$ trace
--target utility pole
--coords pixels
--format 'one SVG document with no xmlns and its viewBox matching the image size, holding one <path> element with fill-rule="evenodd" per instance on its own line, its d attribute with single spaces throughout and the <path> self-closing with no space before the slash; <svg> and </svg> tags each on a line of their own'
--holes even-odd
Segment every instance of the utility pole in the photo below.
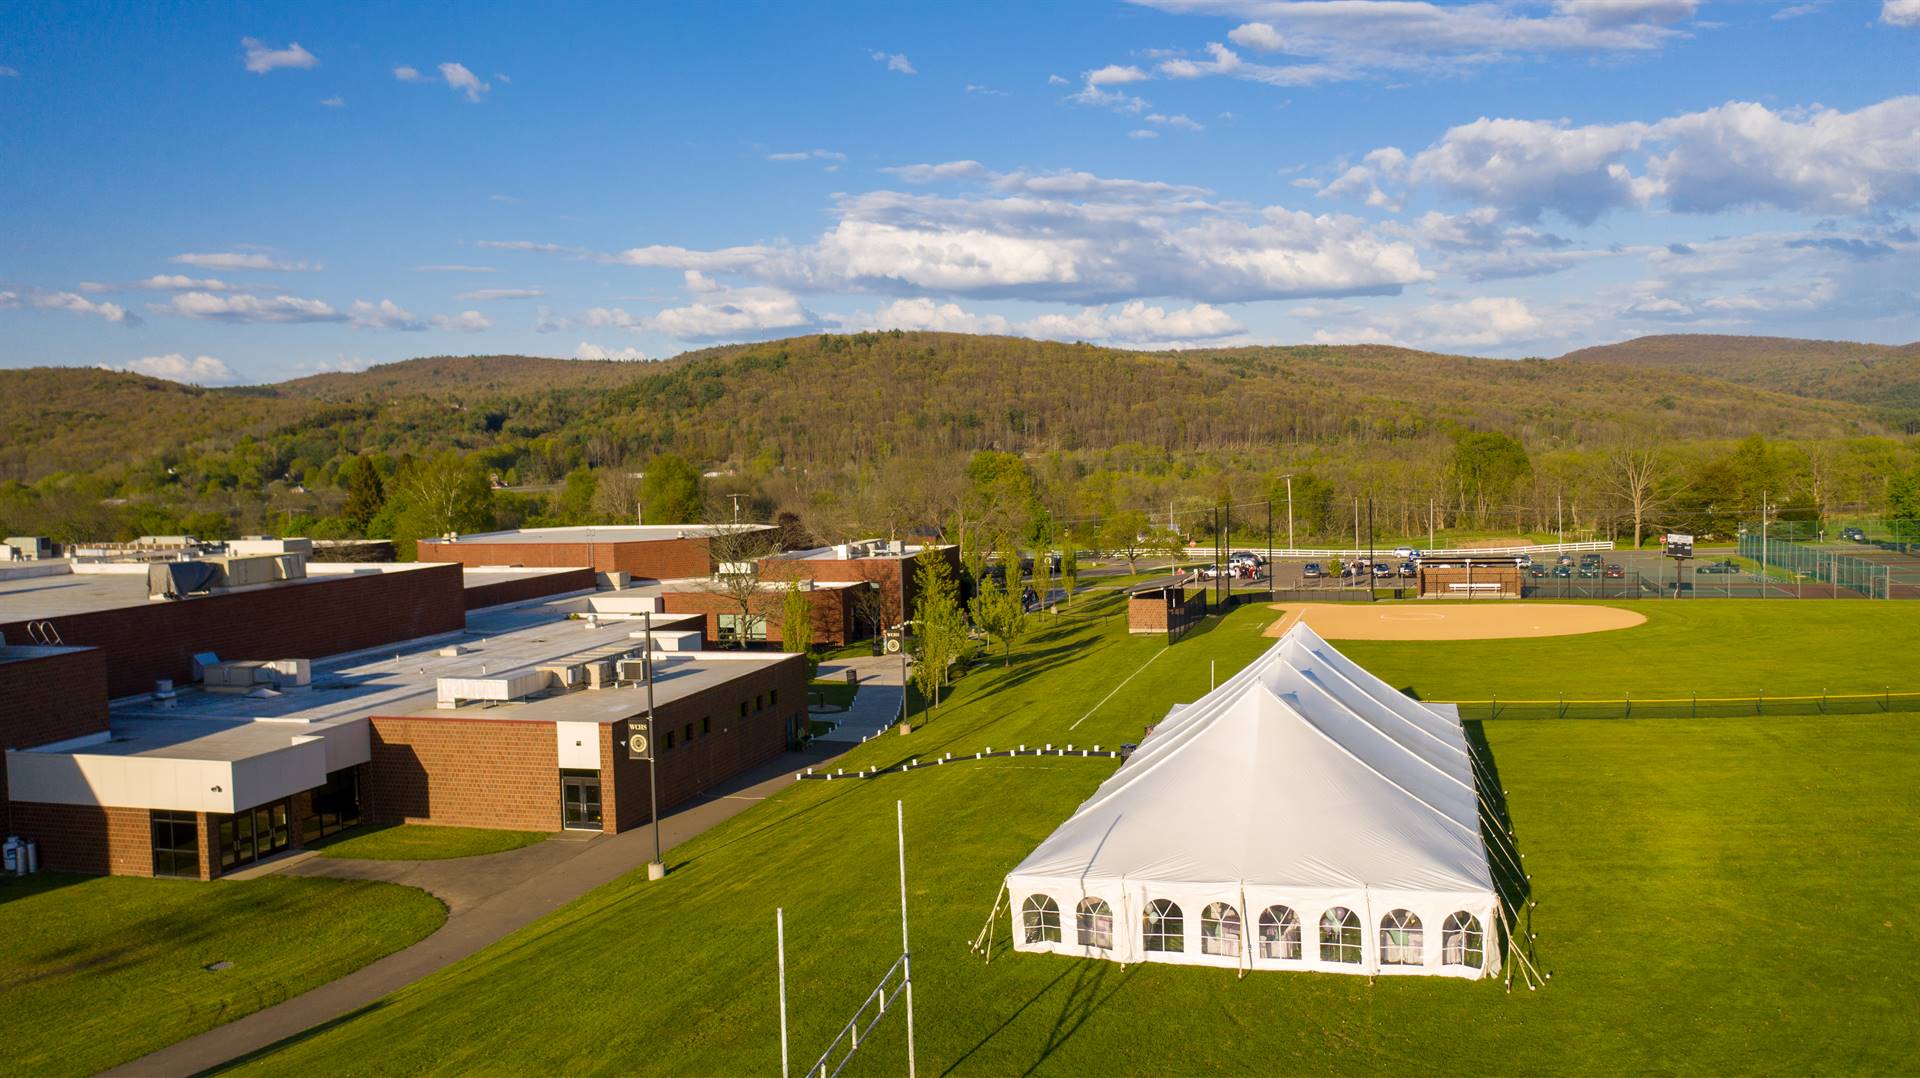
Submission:
<svg viewBox="0 0 1920 1078">
<path fill-rule="evenodd" d="M 903 733 L 908 724 L 907 695 L 911 687 L 908 672 L 908 639 L 907 608 L 905 598 L 905 584 L 907 577 L 907 565 L 903 547 L 902 556 L 898 563 L 899 571 L 898 593 L 899 592 L 900 647 L 902 686 L 902 696 L 901 715 L 903 726 Z M 923 698 L 923 710 L 921 714 L 926 715 L 926 702 Z"/>
<path fill-rule="evenodd" d="M 1287 498 L 1287 522 L 1288 548 L 1291 552 L 1296 549 L 1293 519 L 1293 498 L 1291 482 L 1293 475 L 1288 473 L 1284 478 L 1286 484 Z"/>
<path fill-rule="evenodd" d="M 1558 543 L 1563 548 L 1565 543 L 1564 534 L 1564 512 L 1561 491 L 1556 489 L 1556 507 Z"/>
<path fill-rule="evenodd" d="M 1368 582 L 1369 586 L 1369 601 L 1376 600 L 1375 587 L 1376 574 L 1373 566 L 1374 556 L 1373 503 L 1370 493 L 1367 499 Z"/>
<path fill-rule="evenodd" d="M 733 512 L 733 522 L 737 525 L 740 521 L 740 500 L 743 495 L 738 493 L 734 493 L 728 495 L 732 502 Z"/>
<path fill-rule="evenodd" d="M 651 611 L 643 611 L 644 645 L 644 657 L 643 668 L 645 676 L 647 707 L 646 719 L 648 747 L 647 760 L 648 764 L 651 822 L 655 857 L 647 866 L 649 880 L 662 879 L 666 873 L 662 855 L 659 817 L 656 760 L 660 746 L 655 734 L 654 685 L 654 654 L 651 635 Z"/>
<path fill-rule="evenodd" d="M 1434 500 L 1430 497 L 1429 502 L 1429 550 L 1435 549 L 1436 545 L 1435 534 L 1435 505 Z"/>
<path fill-rule="evenodd" d="M 1273 601 L 1275 590 L 1274 584 L 1275 578 L 1275 570 L 1273 562 L 1273 543 L 1272 510 L 1271 497 L 1266 501 L 1266 525 L 1267 553 L 1266 572 L 1269 582 L 1269 601 Z"/>
</svg>

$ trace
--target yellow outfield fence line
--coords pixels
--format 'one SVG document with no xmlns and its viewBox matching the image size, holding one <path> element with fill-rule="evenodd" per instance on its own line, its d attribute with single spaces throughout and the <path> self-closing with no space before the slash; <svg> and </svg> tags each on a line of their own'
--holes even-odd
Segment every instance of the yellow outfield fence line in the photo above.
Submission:
<svg viewBox="0 0 1920 1078">
<path fill-rule="evenodd" d="M 1889 689 L 1879 693 L 1782 695 L 1760 694 L 1743 697 L 1700 696 L 1635 698 L 1630 695 L 1612 699 L 1499 699 L 1452 701 L 1463 720 L 1518 719 L 1720 717 L 1774 714 L 1881 714 L 1920 712 L 1920 691 L 1893 692 Z"/>
</svg>

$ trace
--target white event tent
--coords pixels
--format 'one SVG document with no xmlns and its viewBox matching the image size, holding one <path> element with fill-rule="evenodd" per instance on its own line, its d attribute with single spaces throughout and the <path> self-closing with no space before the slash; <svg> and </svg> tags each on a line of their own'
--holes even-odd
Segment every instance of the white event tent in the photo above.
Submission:
<svg viewBox="0 0 1920 1078">
<path fill-rule="evenodd" d="M 1192 704 L 1177 705 L 1110 779 L 1006 878 L 1016 949 L 1132 962 L 1155 961 L 1241 969 L 1483 977 L 1497 972 L 1500 904 L 1482 835 L 1472 757 L 1455 710 L 1409 699 L 1332 648 L 1303 623 L 1250 666 Z"/>
</svg>

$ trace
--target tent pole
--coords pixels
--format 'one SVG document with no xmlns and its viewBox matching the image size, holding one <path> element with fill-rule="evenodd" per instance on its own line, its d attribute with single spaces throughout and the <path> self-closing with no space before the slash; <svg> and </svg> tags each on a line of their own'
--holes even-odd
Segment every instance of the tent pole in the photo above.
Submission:
<svg viewBox="0 0 1920 1078">
<path fill-rule="evenodd" d="M 1007 894 L 1008 888 L 1004 879 L 1002 887 L 998 890 L 988 917 L 983 927 L 970 948 L 975 953 L 981 953 L 984 946 L 988 962 L 990 961 L 992 936 L 992 931 L 1000 906 L 1001 898 Z"/>
</svg>

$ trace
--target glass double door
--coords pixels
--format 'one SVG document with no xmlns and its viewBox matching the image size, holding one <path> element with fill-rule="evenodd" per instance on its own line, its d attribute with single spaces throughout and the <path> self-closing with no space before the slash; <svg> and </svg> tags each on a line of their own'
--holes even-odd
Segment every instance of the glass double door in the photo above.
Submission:
<svg viewBox="0 0 1920 1078">
<path fill-rule="evenodd" d="M 568 829 L 599 831 L 603 829 L 602 818 L 600 773 L 593 770 L 564 769 L 561 773 L 563 820 L 563 828 Z"/>
<path fill-rule="evenodd" d="M 222 870 L 226 870 L 257 861 L 290 848 L 291 800 L 283 800 L 221 818 L 218 828 Z"/>
</svg>

